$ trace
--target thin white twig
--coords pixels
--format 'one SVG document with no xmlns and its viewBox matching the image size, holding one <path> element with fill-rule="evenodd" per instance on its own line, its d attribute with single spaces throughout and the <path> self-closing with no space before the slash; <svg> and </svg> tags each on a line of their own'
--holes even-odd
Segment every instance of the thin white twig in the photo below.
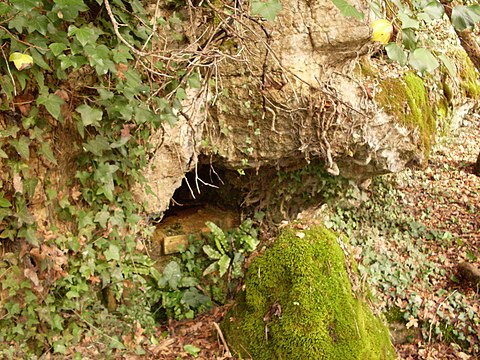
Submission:
<svg viewBox="0 0 480 360">
<path fill-rule="evenodd" d="M 152 27 L 152 30 L 150 34 L 142 47 L 142 51 L 146 48 L 151 39 L 156 32 L 157 28 L 157 20 L 159 8 L 160 0 L 157 0 L 154 16 Z"/>
<path fill-rule="evenodd" d="M 219 326 L 216 322 L 213 322 L 213 324 L 215 328 L 217 331 L 222 343 L 225 348 L 227 358 L 232 356 L 228 346 L 226 342 L 222 332 Z"/>
<path fill-rule="evenodd" d="M 119 25 L 114 16 L 108 0 L 104 0 L 104 3 L 114 29 L 114 31 L 119 40 L 123 43 L 134 53 L 138 56 L 144 57 L 149 56 L 153 56 L 166 60 L 171 60 L 171 58 L 158 55 L 141 51 L 137 49 L 132 45 L 120 34 L 119 29 Z"/>
<path fill-rule="evenodd" d="M 8 59 L 7 59 L 3 49 L 4 48 L 0 46 L 0 48 L 1 50 L 6 63 L 8 73 L 9 73 L 13 85 L 14 95 L 15 96 L 17 96 L 17 93 L 15 81 L 12 73 L 11 72 Z"/>
<path fill-rule="evenodd" d="M 457 291 L 458 290 L 454 290 L 451 294 L 444 299 L 438 306 L 435 312 L 434 317 L 431 322 L 430 325 L 429 331 L 428 344 L 432 343 L 431 342 L 431 337 L 432 333 L 433 323 L 437 316 L 437 313 L 448 299 L 454 295 Z"/>
</svg>

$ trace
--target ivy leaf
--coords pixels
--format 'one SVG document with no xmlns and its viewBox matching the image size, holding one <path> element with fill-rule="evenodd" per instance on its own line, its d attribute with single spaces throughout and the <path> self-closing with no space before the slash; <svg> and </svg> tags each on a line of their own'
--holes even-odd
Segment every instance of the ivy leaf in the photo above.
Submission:
<svg viewBox="0 0 480 360">
<path fill-rule="evenodd" d="M 30 227 L 22 227 L 22 229 L 20 229 L 17 235 L 18 237 L 22 237 L 26 239 L 29 244 L 36 246 L 38 246 L 38 240 L 35 229 L 29 226 Z"/>
<path fill-rule="evenodd" d="M 461 6 L 455 6 L 452 11 L 451 20 L 452 18 L 452 24 L 456 30 L 461 31 L 468 29 L 472 30 L 474 27 L 476 22 L 480 20 L 480 15 L 476 11 L 476 7 L 468 7 L 463 5 Z"/>
<path fill-rule="evenodd" d="M 22 135 L 19 139 L 12 139 L 10 140 L 10 144 L 14 147 L 18 154 L 24 159 L 29 159 L 30 151 L 29 149 L 30 141 L 27 137 Z"/>
<path fill-rule="evenodd" d="M 99 135 L 97 135 L 95 139 L 91 139 L 87 141 L 89 142 L 83 144 L 84 151 L 88 151 L 99 157 L 102 156 L 103 152 L 111 149 L 110 144 L 106 138 Z"/>
<path fill-rule="evenodd" d="M 27 11 L 31 10 L 36 7 L 40 6 L 40 1 L 36 0 L 10 0 L 9 2 L 17 9 L 23 11 Z"/>
<path fill-rule="evenodd" d="M 407 61 L 407 57 L 403 49 L 399 47 L 396 43 L 392 42 L 385 46 L 385 49 L 389 58 L 394 61 L 396 61 L 402 66 L 406 65 Z"/>
<path fill-rule="evenodd" d="M 198 308 L 203 305 L 210 307 L 211 305 L 211 301 L 210 297 L 207 296 L 202 293 L 193 285 L 188 289 L 185 292 L 182 297 L 182 302 L 183 302 L 188 305 L 192 308 Z"/>
<path fill-rule="evenodd" d="M 403 29 L 402 32 L 402 43 L 405 48 L 409 50 L 414 50 L 417 46 L 417 37 L 414 30 L 409 28 L 407 29 Z"/>
<path fill-rule="evenodd" d="M 113 55 L 113 61 L 116 63 L 123 63 L 127 64 L 129 60 L 133 60 L 133 57 L 128 48 L 124 45 L 119 45 L 112 51 Z"/>
<path fill-rule="evenodd" d="M 144 106 L 139 106 L 135 108 L 135 122 L 138 124 L 142 124 L 146 122 L 149 123 L 155 122 L 158 116 L 155 114 L 148 108 Z"/>
<path fill-rule="evenodd" d="M 16 137 L 18 132 L 20 131 L 20 128 L 14 125 L 8 127 L 4 130 L 0 130 L 0 137 Z"/>
<path fill-rule="evenodd" d="M 107 46 L 103 45 L 95 46 L 91 45 L 87 45 L 85 48 L 85 52 L 88 56 L 89 61 L 90 65 L 95 67 L 96 73 L 100 75 L 104 75 L 110 70 L 113 74 L 117 71 L 114 63 L 110 60 L 111 56 L 111 50 Z"/>
<path fill-rule="evenodd" d="M 409 64 L 417 70 L 422 73 L 427 72 L 432 73 L 439 65 L 439 63 L 429 50 L 422 48 L 418 48 L 411 53 L 408 59 Z"/>
<path fill-rule="evenodd" d="M 120 260 L 120 251 L 119 247 L 113 244 L 110 244 L 108 249 L 103 252 L 105 253 L 103 253 L 107 261 L 115 260 L 118 261 Z"/>
<path fill-rule="evenodd" d="M 97 91 L 99 93 L 101 101 L 102 100 L 109 100 L 113 98 L 114 97 L 114 93 L 105 89 L 101 88 L 98 88 Z"/>
<path fill-rule="evenodd" d="M 54 94 L 49 93 L 47 94 L 42 94 L 38 97 L 36 101 L 38 105 L 44 105 L 47 110 L 55 119 L 59 120 L 61 116 L 61 105 L 63 105 L 65 101 L 58 96 Z"/>
<path fill-rule="evenodd" d="M 23 185 L 25 194 L 30 198 L 32 198 L 35 192 L 35 189 L 38 183 L 38 178 L 34 177 L 28 177 L 23 179 Z"/>
<path fill-rule="evenodd" d="M 175 261 L 170 261 L 172 262 L 168 263 L 164 270 L 161 278 L 159 282 L 159 287 L 164 288 L 168 283 L 168 285 L 172 290 L 176 290 L 181 279 L 182 275 L 181 270 L 179 264 Z"/>
<path fill-rule="evenodd" d="M 282 6 L 279 0 L 270 0 L 266 2 L 262 1 L 252 1 L 251 10 L 252 14 L 261 16 L 269 21 L 273 22 L 275 19 L 278 13 L 282 10 Z"/>
<path fill-rule="evenodd" d="M 132 7 L 133 13 L 137 14 L 137 16 L 140 15 L 144 15 L 146 14 L 145 9 L 141 2 L 137 0 L 132 0 L 128 2 Z"/>
<path fill-rule="evenodd" d="M 104 205 L 104 208 L 95 215 L 94 221 L 99 224 L 100 224 L 101 227 L 105 229 L 107 227 L 107 223 L 110 217 L 110 214 L 108 210 Z"/>
<path fill-rule="evenodd" d="M 8 158 L 8 154 L 2 149 L 0 147 L 0 158 Z"/>
<path fill-rule="evenodd" d="M 444 14 L 444 8 L 442 4 L 437 1 L 433 1 L 429 3 L 423 8 L 423 11 L 427 14 L 428 14 L 431 19 L 441 19 Z"/>
<path fill-rule="evenodd" d="M 179 87 L 176 92 L 175 96 L 179 101 L 183 101 L 186 97 L 187 96 L 186 93 L 185 89 L 181 87 Z"/>
<path fill-rule="evenodd" d="M 57 15 L 62 19 L 66 21 L 73 20 L 79 16 L 79 12 L 86 11 L 90 8 L 84 4 L 83 0 L 54 0 L 55 6 L 53 11 L 57 12 Z"/>
<path fill-rule="evenodd" d="M 452 78 L 455 78 L 456 76 L 456 69 L 454 65 L 446 55 L 442 54 L 441 53 L 438 57 L 442 62 L 446 68 Z"/>
<path fill-rule="evenodd" d="M 200 76 L 198 73 L 193 73 L 188 79 L 188 83 L 189 87 L 197 89 L 201 87 L 201 83 Z"/>
<path fill-rule="evenodd" d="M 81 118 L 84 126 L 94 125 L 96 127 L 100 127 L 100 123 L 98 123 L 102 120 L 103 114 L 101 110 L 93 108 L 88 105 L 84 104 L 82 104 L 76 108 L 76 111 L 80 113 L 81 114 Z"/>
<path fill-rule="evenodd" d="M 15 16 L 9 23 L 9 28 L 11 29 L 15 29 L 18 33 L 22 33 L 24 28 L 26 28 L 28 24 L 28 20 L 26 17 L 20 16 Z"/>
<path fill-rule="evenodd" d="M 53 347 L 54 353 L 65 354 L 66 354 L 67 350 L 67 347 L 63 344 L 57 341 L 58 342 L 54 342 Z M 69 298 L 68 296 L 66 297 Z M 66 294 L 68 295 L 68 293 Z"/>
<path fill-rule="evenodd" d="M 404 13 L 399 13 L 399 15 L 398 16 L 402 23 L 402 29 L 405 29 L 409 28 L 418 30 L 420 24 L 418 20 L 412 18 L 406 14 Z"/>
<path fill-rule="evenodd" d="M 76 69 L 80 68 L 83 65 L 87 63 L 87 61 L 85 57 L 81 55 L 74 55 L 76 56 L 61 54 L 58 56 L 58 60 L 60 60 L 60 65 L 62 70 L 64 70 L 70 67 L 74 67 Z"/>
<path fill-rule="evenodd" d="M 136 92 L 135 95 L 138 95 L 138 92 L 142 92 L 143 86 L 142 80 L 140 74 L 133 69 L 129 69 L 124 73 L 126 80 L 126 86 Z"/>
<path fill-rule="evenodd" d="M 63 51 L 67 49 L 67 45 L 62 43 L 53 43 L 49 45 L 49 47 L 55 57 L 63 53 Z"/>
<path fill-rule="evenodd" d="M 97 169 L 94 174 L 94 179 L 98 182 L 102 184 L 97 190 L 96 194 L 99 195 L 104 194 L 107 199 L 111 201 L 113 200 L 114 183 L 114 179 L 113 177 L 114 173 L 118 170 L 118 166 L 105 163 L 100 163 Z"/>
<path fill-rule="evenodd" d="M 334 5 L 338 8 L 343 16 L 355 18 L 359 20 L 363 20 L 364 18 L 364 14 L 348 3 L 347 1 L 343 0 L 331 0 Z"/>
<path fill-rule="evenodd" d="M 29 68 L 34 64 L 32 56 L 25 54 L 17 52 L 15 52 L 9 55 L 9 61 L 14 63 L 15 67 L 20 71 Z"/>
<path fill-rule="evenodd" d="M 27 28 L 29 33 L 34 33 L 32 32 L 37 31 L 44 36 L 46 36 L 48 29 L 49 20 L 48 19 L 45 15 L 41 15 L 38 11 L 31 11 L 29 20 L 27 24 Z"/>
<path fill-rule="evenodd" d="M 95 45 L 98 38 L 103 32 L 103 31 L 95 27 L 82 26 L 81 28 L 71 25 L 68 29 L 68 36 L 74 35 L 76 39 L 84 48 L 88 44 Z"/>
<path fill-rule="evenodd" d="M 48 64 L 44 59 L 42 54 L 40 54 L 37 50 L 32 48 L 31 50 L 30 48 L 30 52 L 36 65 L 40 66 L 42 69 L 46 70 L 51 71 L 51 67 Z"/>
<path fill-rule="evenodd" d="M 22 199 L 18 199 L 16 202 L 16 213 L 13 215 L 17 218 L 18 226 L 18 227 L 22 227 L 24 224 L 31 225 L 35 223 L 35 219 L 29 211 L 25 201 L 22 197 Z"/>
</svg>

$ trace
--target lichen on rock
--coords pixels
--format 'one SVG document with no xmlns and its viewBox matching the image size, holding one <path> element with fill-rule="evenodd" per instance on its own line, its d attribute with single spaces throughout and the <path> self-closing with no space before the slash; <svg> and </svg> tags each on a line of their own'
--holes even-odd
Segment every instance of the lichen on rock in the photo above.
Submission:
<svg viewBox="0 0 480 360">
<path fill-rule="evenodd" d="M 322 227 L 318 227 L 302 232 L 302 237 L 290 230 L 285 231 L 271 248 L 262 255 L 255 258 L 248 270 L 246 281 L 246 291 L 239 297 L 243 298 L 232 309 L 223 324 L 224 331 L 231 346 L 243 358 L 251 358 L 257 360 L 284 359 L 339 359 L 343 360 L 356 359 L 372 360 L 395 359 L 395 354 L 388 331 L 380 319 L 375 317 L 360 294 L 353 292 L 346 266 L 344 253 L 337 240 L 337 235 Z"/>
</svg>

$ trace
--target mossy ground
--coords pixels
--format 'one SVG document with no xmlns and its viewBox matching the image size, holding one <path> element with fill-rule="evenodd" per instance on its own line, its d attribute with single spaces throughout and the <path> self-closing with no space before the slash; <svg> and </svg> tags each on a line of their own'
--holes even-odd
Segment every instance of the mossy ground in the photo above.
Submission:
<svg viewBox="0 0 480 360">
<path fill-rule="evenodd" d="M 414 129 L 418 128 L 420 133 L 422 144 L 425 151 L 426 158 L 428 158 L 434 139 L 436 131 L 436 124 L 435 117 L 437 110 L 437 105 L 431 103 L 429 99 L 428 92 L 422 79 L 412 72 L 407 72 L 403 78 L 388 78 L 380 81 L 380 87 L 375 96 L 376 101 L 384 110 L 388 114 L 394 116 L 399 119 L 400 123 Z"/>
<path fill-rule="evenodd" d="M 253 261 L 248 271 L 246 279 L 246 291 L 224 322 L 224 330 L 230 344 L 242 358 L 251 358 L 257 360 L 300 359 L 304 360 L 315 359 L 343 360 L 356 359 L 369 360 L 394 359 L 395 355 L 388 331 L 380 320 L 375 317 L 363 300 L 354 296 L 345 265 L 345 258 L 334 233 L 320 227 L 304 232 L 305 237 L 299 239 L 292 230 L 284 232 L 277 240 L 274 246 Z"/>
</svg>

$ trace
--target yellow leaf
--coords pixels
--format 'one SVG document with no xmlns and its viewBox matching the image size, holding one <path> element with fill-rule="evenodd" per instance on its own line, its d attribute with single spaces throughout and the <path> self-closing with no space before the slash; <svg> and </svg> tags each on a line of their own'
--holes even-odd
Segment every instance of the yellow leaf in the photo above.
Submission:
<svg viewBox="0 0 480 360">
<path fill-rule="evenodd" d="M 9 59 L 9 61 L 14 62 L 15 67 L 20 71 L 28 68 L 32 66 L 33 64 L 33 58 L 29 55 L 17 52 L 10 54 Z"/>
<path fill-rule="evenodd" d="M 387 44 L 388 43 L 393 32 L 393 27 L 391 23 L 387 20 L 385 19 L 379 19 L 372 22 L 371 26 L 373 30 L 372 41 L 377 42 L 379 42 L 383 44 Z"/>
</svg>

